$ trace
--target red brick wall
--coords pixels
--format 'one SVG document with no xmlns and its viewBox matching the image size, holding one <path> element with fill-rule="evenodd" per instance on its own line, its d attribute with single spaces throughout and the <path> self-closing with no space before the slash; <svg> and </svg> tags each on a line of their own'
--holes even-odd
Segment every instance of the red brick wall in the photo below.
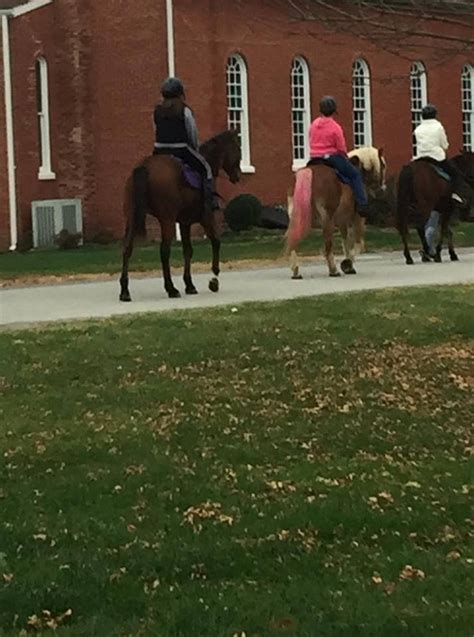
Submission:
<svg viewBox="0 0 474 637">
<path fill-rule="evenodd" d="M 167 66 L 165 0 L 135 0 L 132 4 L 118 0 L 56 0 L 52 4 L 12 21 L 12 31 L 18 195 L 22 231 L 30 226 L 30 206 L 32 199 L 79 196 L 84 202 L 86 236 L 91 239 L 97 232 L 108 231 L 119 237 L 122 233 L 122 187 L 135 162 L 150 151 L 153 142 L 152 113 Z M 257 194 L 265 203 L 284 201 L 291 176 L 290 67 L 295 55 L 304 55 L 310 67 L 313 116 L 321 94 L 333 93 L 338 99 L 341 121 L 352 144 L 352 105 L 351 70 L 354 59 L 363 56 L 372 70 L 372 101 L 374 144 L 385 148 L 390 171 L 394 172 L 411 156 L 411 123 L 409 85 L 410 60 L 423 60 L 428 70 L 429 99 L 438 105 L 455 151 L 461 143 L 460 71 L 467 58 L 448 56 L 443 64 L 428 47 L 404 51 L 402 56 L 391 54 L 357 38 L 326 33 L 317 23 L 300 24 L 289 21 L 282 13 L 259 0 L 238 3 L 219 0 L 175 0 L 176 71 L 187 85 L 188 100 L 195 110 L 203 139 L 226 128 L 226 98 L 225 69 L 228 56 L 237 51 L 248 61 L 251 153 L 256 175 L 245 175 L 238 189 L 222 182 L 218 188 L 228 197 L 243 191 Z M 44 54 L 49 63 L 53 170 L 58 176 L 54 182 L 38 182 L 39 157 L 35 89 L 35 59 Z M 0 232 L 3 237 L 8 211 L 0 188 Z M 2 112 L 0 116 L 0 155 L 4 152 Z M 0 171 L 0 186 L 5 175 Z"/>
</svg>

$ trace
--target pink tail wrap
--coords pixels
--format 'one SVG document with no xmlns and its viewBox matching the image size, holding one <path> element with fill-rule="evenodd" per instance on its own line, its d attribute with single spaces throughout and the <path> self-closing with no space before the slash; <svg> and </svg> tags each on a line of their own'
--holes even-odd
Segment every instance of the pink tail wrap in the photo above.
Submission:
<svg viewBox="0 0 474 637">
<path fill-rule="evenodd" d="M 294 250 L 298 244 L 310 231 L 312 227 L 312 191 L 313 171 L 310 169 L 301 169 L 296 174 L 296 180 L 293 198 L 293 208 L 289 226 L 286 237 L 287 239 L 287 252 Z"/>
</svg>

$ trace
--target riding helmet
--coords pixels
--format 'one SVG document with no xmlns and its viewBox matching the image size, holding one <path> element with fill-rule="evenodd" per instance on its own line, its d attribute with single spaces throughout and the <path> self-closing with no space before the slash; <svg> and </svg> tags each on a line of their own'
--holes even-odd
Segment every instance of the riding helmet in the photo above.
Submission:
<svg viewBox="0 0 474 637">
<path fill-rule="evenodd" d="M 177 98 L 185 96 L 185 91 L 183 83 L 179 79 L 174 77 L 170 77 L 162 84 L 161 90 L 162 96 L 166 99 Z"/>
<path fill-rule="evenodd" d="M 320 112 L 325 116 L 330 116 L 337 112 L 337 104 L 334 98 L 330 96 L 326 96 L 321 99 L 320 104 Z"/>
<path fill-rule="evenodd" d="M 436 106 L 432 104 L 427 104 L 422 110 L 422 116 L 423 120 L 436 119 L 438 112 Z"/>
</svg>

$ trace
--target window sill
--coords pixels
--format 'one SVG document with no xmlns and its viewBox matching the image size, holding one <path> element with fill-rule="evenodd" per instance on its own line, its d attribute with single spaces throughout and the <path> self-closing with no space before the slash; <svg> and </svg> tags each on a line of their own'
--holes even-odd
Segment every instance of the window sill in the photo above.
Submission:
<svg viewBox="0 0 474 637">
<path fill-rule="evenodd" d="M 40 169 L 38 175 L 38 180 L 43 181 L 51 181 L 56 179 L 56 174 L 53 172 L 49 170 Z"/>
<path fill-rule="evenodd" d="M 241 172 L 244 174 L 255 174 L 256 170 L 254 166 L 250 165 L 242 165 L 241 168 Z"/>
<path fill-rule="evenodd" d="M 305 168 L 307 164 L 307 161 L 305 160 L 301 160 L 297 161 L 294 161 L 292 165 L 292 169 L 294 173 L 295 172 L 300 169 L 303 168 Z"/>
</svg>

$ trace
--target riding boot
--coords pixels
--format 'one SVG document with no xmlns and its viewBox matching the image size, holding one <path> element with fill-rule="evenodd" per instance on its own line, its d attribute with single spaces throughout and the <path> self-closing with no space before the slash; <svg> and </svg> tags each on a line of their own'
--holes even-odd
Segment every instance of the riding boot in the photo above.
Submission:
<svg viewBox="0 0 474 637">
<path fill-rule="evenodd" d="M 356 205 L 356 209 L 359 216 L 363 218 L 367 218 L 369 215 L 369 204 L 367 203 L 357 203 Z"/>
</svg>

